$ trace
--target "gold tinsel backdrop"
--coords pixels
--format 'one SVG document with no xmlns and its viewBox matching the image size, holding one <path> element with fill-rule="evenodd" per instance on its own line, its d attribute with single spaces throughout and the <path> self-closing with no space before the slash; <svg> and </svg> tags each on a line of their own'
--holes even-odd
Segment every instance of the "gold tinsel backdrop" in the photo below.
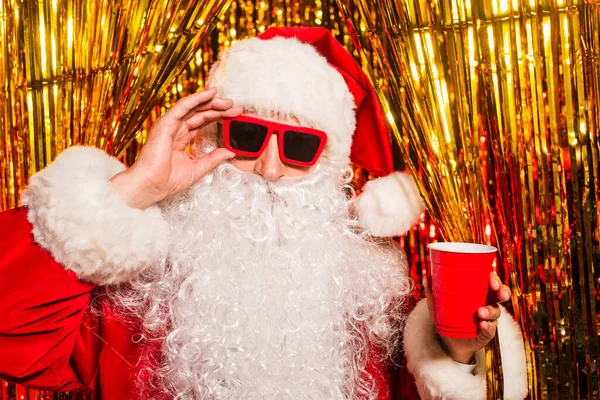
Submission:
<svg viewBox="0 0 600 400">
<path fill-rule="evenodd" d="M 514 291 L 513 310 L 525 333 L 531 397 L 561 399 L 600 398 L 597 366 L 599 347 L 600 231 L 599 227 L 600 185 L 600 2 L 596 0 L 503 0 L 379 1 L 342 0 L 343 10 L 352 28 L 352 36 L 366 67 L 380 75 L 385 88 L 379 95 L 390 117 L 397 121 L 394 132 L 412 173 L 418 176 L 431 215 L 444 239 L 481 242 L 489 239 L 488 221 L 499 250 L 498 270 Z M 488 398 L 496 389 L 489 374 L 495 368 L 488 368 Z"/>
<path fill-rule="evenodd" d="M 438 1 L 434 2 L 377 0 L 162 1 L 0 0 L 0 210 L 15 207 L 26 180 L 65 148 L 75 144 L 96 145 L 132 164 L 153 120 L 179 98 L 203 87 L 210 66 L 222 49 L 239 39 L 254 36 L 271 26 L 326 26 L 361 61 L 377 86 L 398 143 L 398 153 L 419 181 L 431 214 L 400 240 L 411 260 L 411 275 L 417 283 L 415 294 L 420 295 L 420 278 L 427 271 L 426 244 L 436 240 L 470 240 L 495 244 L 500 248 L 497 270 L 515 293 L 512 308 L 526 335 L 531 398 L 599 398 L 597 373 L 600 285 L 599 208 L 600 50 L 599 36 L 600 6 L 597 1 L 533 0 Z M 66 399 L 89 398 L 84 392 L 62 394 L 31 390 L 2 382 L 0 399 Z M 357 169 L 357 187 L 370 178 Z"/>
</svg>

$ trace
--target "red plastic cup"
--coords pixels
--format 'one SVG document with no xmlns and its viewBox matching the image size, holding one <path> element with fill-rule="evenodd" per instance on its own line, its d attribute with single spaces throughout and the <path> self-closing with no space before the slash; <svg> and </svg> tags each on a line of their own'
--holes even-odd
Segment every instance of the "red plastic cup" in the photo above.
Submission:
<svg viewBox="0 0 600 400">
<path fill-rule="evenodd" d="M 479 321 L 476 310 L 485 305 L 489 288 L 489 275 L 492 271 L 493 263 L 497 249 L 492 246 L 466 243 L 450 242 L 440 242 L 427 245 L 430 251 L 434 313 L 434 321 L 437 333 L 444 336 L 459 338 L 473 338 L 477 336 L 477 325 Z"/>
</svg>

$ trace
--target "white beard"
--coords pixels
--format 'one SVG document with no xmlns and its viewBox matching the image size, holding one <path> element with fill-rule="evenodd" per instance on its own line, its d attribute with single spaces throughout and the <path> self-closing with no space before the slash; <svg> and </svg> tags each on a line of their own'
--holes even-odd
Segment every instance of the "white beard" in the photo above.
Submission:
<svg viewBox="0 0 600 400">
<path fill-rule="evenodd" d="M 395 346 L 400 324 L 399 302 L 410 290 L 410 281 L 405 275 L 406 263 L 402 252 L 388 242 L 378 244 L 364 238 L 353 229 L 355 221 L 348 218 L 349 201 L 341 189 L 341 173 L 322 165 L 309 177 L 268 182 L 259 176 L 242 172 L 226 164 L 202 180 L 190 191 L 165 205 L 165 211 L 173 230 L 173 243 L 169 260 L 134 284 L 138 304 L 130 298 L 128 306 L 144 318 L 148 333 L 169 327 L 162 349 L 164 359 L 157 372 L 167 393 L 177 399 L 339 399 L 376 396 L 371 377 L 363 371 L 370 341 L 389 353 Z"/>
</svg>

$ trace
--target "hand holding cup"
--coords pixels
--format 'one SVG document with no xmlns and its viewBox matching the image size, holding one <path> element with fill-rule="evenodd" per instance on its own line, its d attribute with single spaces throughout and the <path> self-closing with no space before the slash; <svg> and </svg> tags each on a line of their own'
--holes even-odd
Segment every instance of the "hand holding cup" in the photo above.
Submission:
<svg viewBox="0 0 600 400">
<path fill-rule="evenodd" d="M 432 266 L 432 276 L 425 277 L 424 284 L 430 314 L 436 325 L 436 330 L 448 353 L 455 361 L 468 364 L 472 361 L 475 352 L 485 347 L 495 336 L 500 314 L 500 307 L 498 303 L 508 301 L 511 296 L 510 290 L 492 270 L 492 264 L 496 251 L 495 247 L 460 243 L 434 243 L 430 247 Z"/>
</svg>

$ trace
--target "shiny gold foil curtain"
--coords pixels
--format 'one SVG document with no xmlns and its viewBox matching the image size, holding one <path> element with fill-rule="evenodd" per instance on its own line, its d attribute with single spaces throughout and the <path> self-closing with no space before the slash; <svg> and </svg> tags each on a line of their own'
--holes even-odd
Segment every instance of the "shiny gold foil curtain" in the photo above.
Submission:
<svg viewBox="0 0 600 400">
<path fill-rule="evenodd" d="M 395 133 L 414 174 L 419 176 L 428 207 L 445 240 L 486 240 L 485 217 L 489 218 L 500 250 L 499 269 L 510 283 L 514 294 L 513 309 L 525 333 L 532 398 L 591 399 L 600 397 L 598 380 L 600 259 L 599 235 L 600 67 L 600 4 L 596 1 L 447 1 L 428 2 L 380 0 L 376 2 L 340 0 L 364 59 L 372 58 L 368 68 L 374 81 L 383 84 L 379 94 L 397 128 Z"/>
<path fill-rule="evenodd" d="M 477 232 L 477 239 L 500 246 L 499 272 L 505 271 L 517 296 L 514 309 L 527 334 L 532 398 L 597 398 L 597 312 L 590 309 L 598 305 L 598 258 L 598 103 L 597 25 L 597 4 L 579 4 L 482 2 L 478 9 L 467 12 L 467 5 L 457 2 L 435 2 L 430 5 L 379 0 L 367 3 L 343 1 L 348 19 L 356 29 L 354 36 L 362 51 L 357 53 L 335 0 L 234 1 L 182 71 L 139 129 L 132 129 L 124 161 L 132 163 L 151 123 L 177 99 L 202 87 L 209 69 L 221 49 L 240 39 L 254 36 L 270 26 L 324 26 L 361 59 L 380 89 L 401 142 L 404 157 L 427 189 L 430 203 L 434 193 L 449 193 L 460 201 L 471 198 L 484 202 L 457 208 L 444 203 L 431 207 L 436 223 L 427 214 L 401 242 L 411 259 L 411 273 L 419 292 L 421 276 L 427 271 L 425 244 L 463 232 L 464 225 Z M 19 36 L 6 36 L 6 32 L 17 32 L 19 17 L 5 0 L 0 0 L 0 38 L 8 37 L 10 42 L 0 39 L 0 72 L 3 84 L 0 100 L 2 124 L 0 147 L 0 210 L 13 205 L 28 176 L 43 165 L 29 149 L 29 121 L 23 126 L 11 124 L 24 118 L 17 104 L 27 105 L 27 78 L 19 70 L 22 58 L 7 57 L 9 46 L 23 45 L 23 27 Z M 575 51 L 574 37 L 580 37 L 578 52 L 566 65 L 576 72 L 576 59 L 584 69 L 584 109 L 589 121 L 587 141 L 575 146 L 556 142 L 555 137 L 564 138 L 565 108 L 563 53 Z M 0 398 L 63 399 L 86 398 L 84 393 L 59 394 L 25 389 L 2 383 Z M 413 63 L 421 82 L 435 69 L 441 96 L 431 95 L 431 89 L 410 92 Z M 449 123 L 450 145 L 444 136 L 434 140 L 435 128 L 429 135 L 415 133 L 419 127 L 439 128 L 440 114 L 425 122 L 428 113 L 443 113 Z M 506 55 L 511 59 L 513 71 L 524 70 L 528 74 L 511 76 L 517 105 L 508 110 L 506 97 L 510 87 L 504 78 Z M 464 179 L 470 190 L 461 192 L 430 172 L 440 162 L 448 163 L 446 178 Z M 407 48 L 418 54 L 411 65 L 393 57 L 393 53 Z M 431 47 L 421 40 L 421 58 L 416 49 L 416 37 L 424 33 L 430 28 Z M 522 128 L 522 123 L 537 114 L 538 128 Z M 543 108 L 526 102 L 530 92 L 542 99 Z M 554 87 L 548 87 L 545 63 L 551 63 Z M 462 84 L 474 93 L 456 98 Z M 516 133 L 505 127 L 511 119 L 518 121 Z M 549 51 L 545 45 L 544 28 L 550 31 Z M 537 39 L 528 40 L 526 22 Z M 565 25 L 570 32 L 567 42 L 561 36 Z M 431 140 L 438 141 L 438 153 L 432 152 Z M 357 169 L 357 182 L 368 178 Z M 117 152 L 113 144 L 105 149 Z M 568 43 L 567 48 L 557 47 L 560 43 Z M 554 114 L 551 126 L 550 103 Z M 483 184 L 485 196 L 478 194 Z M 472 104 L 481 107 L 468 111 Z M 453 217 L 460 225 L 449 223 Z M 509 41 L 502 32 L 510 32 Z M 501 123 L 503 136 L 497 132 Z"/>
<path fill-rule="evenodd" d="M 161 98 L 173 79 L 194 54 L 213 22 L 221 16 L 231 0 L 184 1 L 132 0 L 113 1 L 109 0 L 86 1 L 66 0 L 0 0 L 0 81 L 3 85 L 0 94 L 0 209 L 14 207 L 28 176 L 42 168 L 64 149 L 74 144 L 84 144 L 100 147 L 112 154 L 121 154 L 136 135 L 137 130 Z"/>
</svg>

